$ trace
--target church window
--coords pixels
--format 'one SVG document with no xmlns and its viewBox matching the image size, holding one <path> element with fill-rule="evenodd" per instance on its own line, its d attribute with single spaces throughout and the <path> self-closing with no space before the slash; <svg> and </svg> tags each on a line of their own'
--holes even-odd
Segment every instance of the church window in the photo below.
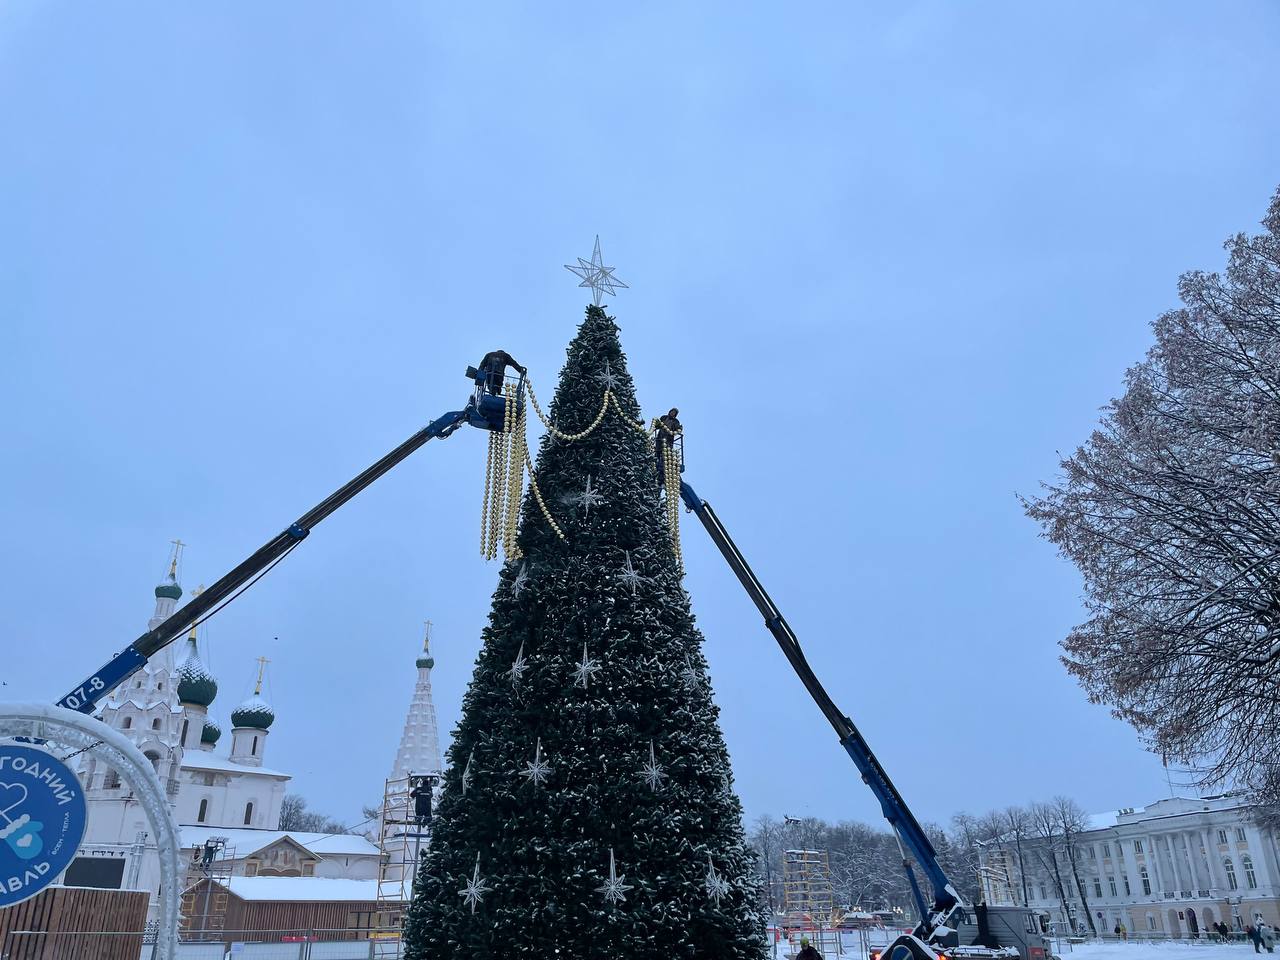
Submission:
<svg viewBox="0 0 1280 960">
<path fill-rule="evenodd" d="M 104 789 L 115 789 L 120 787 L 120 777 L 118 772 L 113 769 L 109 769 L 104 776 L 104 781 L 103 785 Z"/>
<path fill-rule="evenodd" d="M 244 816 L 244 825 L 250 825 L 252 820 L 253 808 L 253 802 L 251 801 L 246 804 Z"/>
<path fill-rule="evenodd" d="M 198 811 L 197 820 L 198 823 L 204 823 L 206 820 L 208 809 L 208 798 L 203 798 L 200 802 Z"/>
<path fill-rule="evenodd" d="M 159 730 L 161 726 L 161 722 L 160 718 L 154 718 L 152 724 L 152 730 Z"/>
<path fill-rule="evenodd" d="M 255 735 L 252 740 L 251 751 L 251 755 L 256 756 L 256 752 L 258 741 L 258 737 Z"/>
<path fill-rule="evenodd" d="M 157 683 L 157 692 L 163 692 L 164 688 L 164 684 L 162 680 Z"/>
<path fill-rule="evenodd" d="M 185 747 L 189 726 L 189 718 L 183 720 L 183 724 L 181 738 L 181 742 Z"/>
<path fill-rule="evenodd" d="M 307 877 L 311 877 L 315 875 L 315 863 L 313 861 L 302 864 L 302 876 Z"/>
<path fill-rule="evenodd" d="M 144 755 L 151 763 L 154 769 L 158 772 L 160 757 L 158 753 L 154 751 L 146 751 Z"/>
<path fill-rule="evenodd" d="M 1256 875 L 1252 859 L 1250 855 L 1247 854 L 1242 857 L 1242 865 L 1245 875 L 1246 886 L 1250 889 L 1256 889 L 1257 885 Z"/>
<path fill-rule="evenodd" d="M 132 717 L 126 716 L 123 720 L 122 725 L 122 729 L 127 729 L 131 728 L 132 724 Z"/>
</svg>

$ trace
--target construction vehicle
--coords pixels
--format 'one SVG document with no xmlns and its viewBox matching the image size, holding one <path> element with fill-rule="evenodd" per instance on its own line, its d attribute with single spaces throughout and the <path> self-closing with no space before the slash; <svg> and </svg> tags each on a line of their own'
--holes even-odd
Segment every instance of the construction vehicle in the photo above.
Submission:
<svg viewBox="0 0 1280 960">
<path fill-rule="evenodd" d="M 1051 960 L 1044 913 L 1026 907 L 967 905 L 945 874 L 930 840 L 853 721 L 838 709 L 807 662 L 796 635 L 770 597 L 710 505 L 683 479 L 679 487 L 684 505 L 696 515 L 758 609 L 797 676 L 833 728 L 867 785 L 871 788 L 903 851 L 903 865 L 921 920 L 911 933 L 899 937 L 882 950 L 873 952 L 870 960 L 944 960 L 950 958 L 1004 958 L 1026 960 Z M 932 904 L 927 903 L 912 865 L 912 858 L 926 874 L 933 893 Z"/>
<path fill-rule="evenodd" d="M 1026 908 L 965 904 L 944 873 L 930 841 L 853 722 L 838 710 L 806 661 L 796 637 L 711 508 L 683 479 L 679 495 L 688 509 L 695 513 L 759 610 L 798 677 L 835 730 L 841 742 L 875 795 L 903 850 L 903 864 L 922 919 L 913 932 L 897 939 L 871 960 L 939 960 L 967 957 L 1049 960 L 1052 955 L 1044 936 L 1043 914 Z M 511 378 L 500 372 L 468 368 L 467 376 L 475 382 L 474 392 L 464 408 L 440 416 L 315 506 L 156 627 L 141 636 L 57 702 L 59 706 L 88 713 L 164 647 L 235 599 L 295 549 L 320 522 L 432 439 L 448 437 L 464 424 L 499 433 L 523 407 L 525 372 Z M 928 906 L 911 865 L 911 857 L 925 871 L 932 889 L 933 903 Z M 683 472 L 683 443 L 678 461 Z M 511 389 L 502 389 L 504 381 L 511 381 Z"/>
</svg>

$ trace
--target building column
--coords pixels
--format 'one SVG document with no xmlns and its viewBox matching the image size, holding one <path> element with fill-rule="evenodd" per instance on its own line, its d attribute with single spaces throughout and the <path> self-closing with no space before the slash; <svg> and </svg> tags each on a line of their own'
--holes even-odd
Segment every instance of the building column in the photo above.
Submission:
<svg viewBox="0 0 1280 960">
<path fill-rule="evenodd" d="M 1256 894 L 1274 897 L 1280 895 L 1280 890 L 1277 889 L 1278 864 L 1276 858 L 1276 839 L 1273 832 L 1255 823 L 1244 824 L 1249 854 L 1252 858 L 1259 886 Z M 1237 863 L 1241 887 L 1245 886 L 1242 869 Z M 1242 861 L 1242 855 L 1235 855 L 1234 860 Z M 1234 838 L 1231 847 L 1234 849 Z"/>
<path fill-rule="evenodd" d="M 1211 883 L 1207 875 L 1207 850 L 1203 856 L 1200 852 L 1203 842 L 1203 838 L 1198 831 L 1184 831 L 1184 837 L 1195 883 L 1193 893 L 1210 887 Z"/>
<path fill-rule="evenodd" d="M 1172 892 L 1174 897 L 1178 897 L 1183 887 L 1184 868 L 1179 864 L 1179 857 L 1173 834 L 1163 832 L 1160 837 L 1166 852 L 1169 866 L 1167 877 L 1171 880 L 1172 890 L 1166 892 Z"/>
<path fill-rule="evenodd" d="M 1156 845 L 1156 838 L 1154 834 L 1148 834 L 1143 837 L 1144 851 L 1144 858 L 1143 862 L 1147 869 L 1152 887 L 1152 894 L 1159 899 L 1163 894 L 1163 877 L 1159 865 L 1159 857 Z M 1140 890 L 1141 884 L 1139 875 L 1138 883 Z"/>
<path fill-rule="evenodd" d="M 1217 848 L 1216 831 L 1211 828 L 1203 828 L 1202 835 L 1210 870 L 1211 886 L 1221 898 L 1227 894 L 1220 853 Z"/>
</svg>

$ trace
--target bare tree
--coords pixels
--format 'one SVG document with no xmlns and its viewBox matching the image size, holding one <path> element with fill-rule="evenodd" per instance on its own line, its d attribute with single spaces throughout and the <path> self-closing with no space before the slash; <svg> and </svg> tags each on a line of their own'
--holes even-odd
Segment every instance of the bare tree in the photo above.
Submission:
<svg viewBox="0 0 1280 960">
<path fill-rule="evenodd" d="M 1069 918 L 1073 915 L 1062 873 L 1060 858 L 1060 853 L 1063 841 L 1059 817 L 1051 804 L 1035 803 L 1030 806 L 1029 814 L 1032 832 L 1040 842 L 1035 847 L 1036 856 L 1055 887 L 1061 904 L 1063 916 Z"/>
<path fill-rule="evenodd" d="M 781 852 L 781 826 L 775 818 L 763 814 L 756 820 L 753 831 L 748 839 L 759 855 L 758 860 L 759 869 L 763 879 L 767 903 L 771 916 L 778 912 L 779 902 L 777 887 L 781 880 L 777 873 Z"/>
<path fill-rule="evenodd" d="M 286 794 L 282 800 L 280 821 L 278 829 L 286 831 L 328 833 L 336 834 L 345 833 L 346 829 L 342 824 L 326 815 L 308 810 L 306 799 L 299 794 Z"/>
<path fill-rule="evenodd" d="M 1024 852 L 1024 841 L 1030 835 L 1031 815 L 1026 808 L 1015 805 L 1006 808 L 998 815 L 1009 838 L 1012 842 L 1016 855 L 1021 885 L 1023 906 L 1029 906 L 1029 897 L 1027 873 Z"/>
<path fill-rule="evenodd" d="M 1053 799 L 1052 809 L 1062 835 L 1062 844 L 1091 933 L 1096 936 L 1098 933 L 1088 901 L 1087 891 L 1080 874 L 1078 839 L 1080 834 L 1088 829 L 1088 820 L 1086 814 L 1074 800 L 1060 795 Z"/>
<path fill-rule="evenodd" d="M 1124 395 L 1107 406 L 1101 424 L 1084 446 L 1060 463 L 1065 476 L 1024 505 L 1045 536 L 1082 571 L 1088 617 L 1064 639 L 1065 664 L 1095 702 L 1105 703 L 1142 733 L 1156 751 L 1194 766 L 1203 785 L 1232 781 L 1253 787 L 1266 799 L 1280 801 L 1280 770 L 1271 759 L 1280 753 L 1280 196 L 1276 192 L 1259 236 L 1237 235 L 1226 244 L 1229 260 L 1225 275 L 1188 272 L 1178 284 L 1183 307 L 1163 315 L 1153 325 L 1156 341 L 1146 359 L 1128 371 Z"/>
</svg>

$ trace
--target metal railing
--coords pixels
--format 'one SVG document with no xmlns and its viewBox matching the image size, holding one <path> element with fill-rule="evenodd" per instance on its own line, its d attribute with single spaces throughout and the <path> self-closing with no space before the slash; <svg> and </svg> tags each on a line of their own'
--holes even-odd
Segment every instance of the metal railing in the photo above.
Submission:
<svg viewBox="0 0 1280 960">
<path fill-rule="evenodd" d="M 343 960 L 370 960 L 400 956 L 400 929 L 300 929 L 257 931 L 212 931 L 207 934 L 186 934 L 180 940 L 177 949 L 178 960 Z M 81 932 L 8 931 L 0 944 L 0 960 L 151 960 L 155 946 L 154 935 L 143 931 Z"/>
</svg>

